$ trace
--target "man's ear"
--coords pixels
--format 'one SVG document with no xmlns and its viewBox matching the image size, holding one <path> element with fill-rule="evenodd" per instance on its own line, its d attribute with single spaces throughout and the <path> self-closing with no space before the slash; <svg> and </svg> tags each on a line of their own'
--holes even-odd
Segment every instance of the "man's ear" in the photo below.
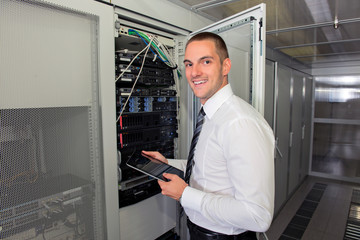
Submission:
<svg viewBox="0 0 360 240">
<path fill-rule="evenodd" d="M 228 58 L 226 58 L 223 62 L 222 70 L 223 76 L 229 75 L 228 74 L 231 68 L 231 60 Z"/>
</svg>

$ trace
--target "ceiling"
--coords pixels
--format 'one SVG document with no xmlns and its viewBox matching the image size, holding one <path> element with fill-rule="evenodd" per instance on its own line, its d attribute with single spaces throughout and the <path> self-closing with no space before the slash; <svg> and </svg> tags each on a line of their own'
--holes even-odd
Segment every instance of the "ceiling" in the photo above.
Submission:
<svg viewBox="0 0 360 240">
<path fill-rule="evenodd" d="M 359 66 L 360 58 L 360 0 L 169 0 L 212 20 L 217 21 L 261 3 L 266 3 L 266 16 L 267 46 L 284 53 L 292 58 L 294 62 L 298 61 L 311 68 L 342 65 L 351 66 Z"/>
</svg>

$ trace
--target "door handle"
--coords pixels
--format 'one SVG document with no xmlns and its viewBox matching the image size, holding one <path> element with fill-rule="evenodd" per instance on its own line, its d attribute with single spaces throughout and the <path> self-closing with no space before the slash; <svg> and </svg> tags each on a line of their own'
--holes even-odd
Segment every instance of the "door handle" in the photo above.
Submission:
<svg viewBox="0 0 360 240">
<path fill-rule="evenodd" d="M 279 140 L 277 136 L 275 143 L 276 152 L 277 152 L 281 159 L 282 157 L 283 159 L 283 156 L 278 146 L 278 140 Z"/>
<path fill-rule="evenodd" d="M 302 128 L 302 141 L 305 137 L 305 127 L 307 126 L 303 125 Z"/>
</svg>

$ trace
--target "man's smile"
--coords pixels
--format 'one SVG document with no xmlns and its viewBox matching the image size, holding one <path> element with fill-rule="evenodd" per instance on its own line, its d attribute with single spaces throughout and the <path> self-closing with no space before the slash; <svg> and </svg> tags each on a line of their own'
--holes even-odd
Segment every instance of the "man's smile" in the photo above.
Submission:
<svg viewBox="0 0 360 240">
<path fill-rule="evenodd" d="M 207 82 L 207 80 L 202 79 L 200 80 L 195 80 L 191 81 L 195 84 L 193 85 L 199 85 L 203 84 Z"/>
</svg>

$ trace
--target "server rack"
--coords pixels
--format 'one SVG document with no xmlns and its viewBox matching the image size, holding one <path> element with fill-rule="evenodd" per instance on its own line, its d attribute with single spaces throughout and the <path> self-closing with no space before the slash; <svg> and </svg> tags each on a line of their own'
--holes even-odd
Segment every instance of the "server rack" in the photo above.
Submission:
<svg viewBox="0 0 360 240">
<path fill-rule="evenodd" d="M 133 27 L 130 22 L 124 22 L 118 18 L 115 24 L 115 79 L 116 99 L 118 167 L 120 226 L 134 225 L 126 215 L 135 214 L 135 226 L 143 221 L 148 222 L 155 218 L 161 218 L 168 219 L 163 226 L 157 226 L 153 229 L 149 230 L 148 235 L 159 237 L 166 232 L 173 231 L 176 225 L 176 204 L 174 200 L 161 196 L 161 190 L 156 180 L 127 166 L 126 162 L 134 151 L 148 150 L 161 152 L 167 158 L 173 158 L 177 157 L 178 136 L 179 106 L 178 77 L 179 71 L 173 55 L 175 46 L 175 39 L 157 34 L 155 29 L 153 32 Z M 138 208 L 152 201 L 159 202 L 164 201 L 166 205 L 171 204 L 172 209 L 167 209 L 168 213 L 163 213 L 164 209 L 160 207 L 159 212 L 150 213 L 148 209 L 140 216 L 137 210 L 129 210 L 133 208 Z M 126 227 L 120 234 L 122 239 L 133 238 L 135 230 L 130 227 Z"/>
<path fill-rule="evenodd" d="M 126 165 L 126 161 L 134 151 L 148 150 L 161 152 L 166 158 L 175 158 L 175 141 L 177 141 L 178 111 L 178 97 L 175 85 L 175 80 L 177 72 L 177 66 L 171 54 L 171 48 L 174 48 L 174 40 L 162 37 L 129 27 L 117 24 L 118 35 L 115 39 L 115 70 L 117 129 L 117 136 L 119 156 L 119 207 L 123 207 L 140 201 L 159 193 L 160 189 L 156 181 L 134 170 Z"/>
</svg>

